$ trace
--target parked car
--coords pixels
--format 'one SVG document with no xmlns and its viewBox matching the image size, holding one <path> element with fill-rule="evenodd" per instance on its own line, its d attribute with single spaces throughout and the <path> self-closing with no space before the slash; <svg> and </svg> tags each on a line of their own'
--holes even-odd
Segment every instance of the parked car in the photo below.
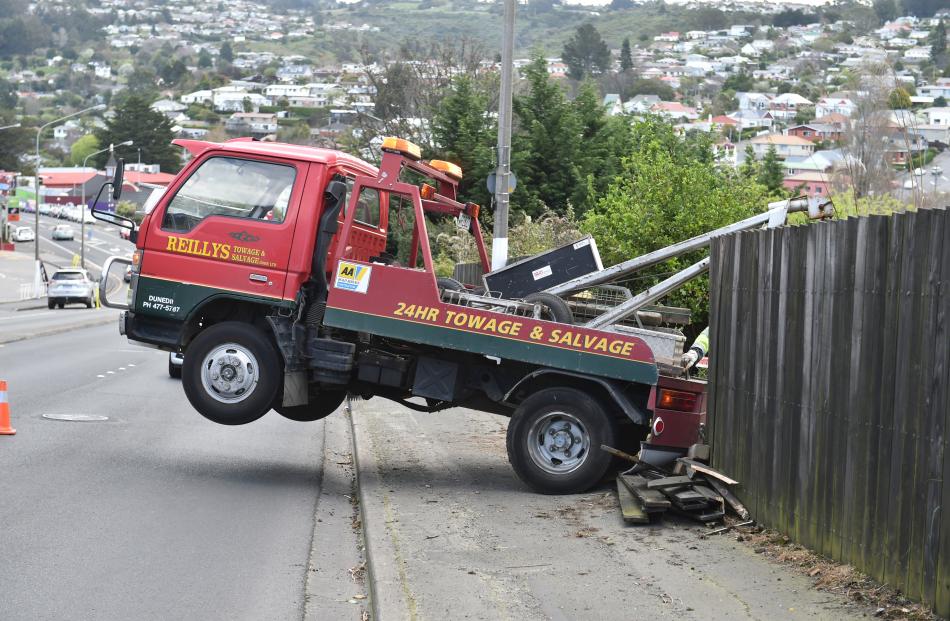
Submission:
<svg viewBox="0 0 950 621">
<path fill-rule="evenodd" d="M 24 226 L 20 226 L 15 229 L 11 236 L 13 242 L 26 242 L 35 240 L 35 236 L 33 231 L 31 228 Z"/>
<path fill-rule="evenodd" d="M 74 240 L 74 232 L 72 227 L 68 225 L 62 224 L 54 227 L 51 234 L 51 238 L 54 240 Z"/>
<path fill-rule="evenodd" d="M 63 309 L 66 303 L 83 303 L 88 308 L 92 308 L 95 300 L 95 292 L 96 284 L 90 277 L 86 270 L 77 268 L 57 270 L 52 276 L 47 290 L 48 308 L 53 309 L 55 305 Z"/>
</svg>

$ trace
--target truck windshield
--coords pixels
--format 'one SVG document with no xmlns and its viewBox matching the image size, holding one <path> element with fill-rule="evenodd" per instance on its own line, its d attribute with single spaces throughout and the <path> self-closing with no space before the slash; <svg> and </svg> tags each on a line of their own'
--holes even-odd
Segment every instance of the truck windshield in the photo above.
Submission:
<svg viewBox="0 0 950 621">
<path fill-rule="evenodd" d="M 163 220 L 163 229 L 178 231 L 190 231 L 203 219 L 215 215 L 266 220 L 280 223 L 286 215 L 286 208 L 297 171 L 291 166 L 226 157 L 213 157 L 204 162 L 188 179 L 169 204 Z"/>
</svg>

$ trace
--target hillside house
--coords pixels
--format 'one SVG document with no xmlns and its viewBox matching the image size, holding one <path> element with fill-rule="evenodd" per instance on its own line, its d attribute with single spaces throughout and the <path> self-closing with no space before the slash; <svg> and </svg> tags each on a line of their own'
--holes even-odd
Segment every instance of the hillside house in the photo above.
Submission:
<svg viewBox="0 0 950 621">
<path fill-rule="evenodd" d="M 249 135 L 255 137 L 262 137 L 271 134 L 275 134 L 278 129 L 278 123 L 276 114 L 270 113 L 251 113 L 239 112 L 231 115 L 225 124 L 225 129 L 230 133 L 240 135 Z"/>
<path fill-rule="evenodd" d="M 804 138 L 774 133 L 753 138 L 750 142 L 757 158 L 764 157 L 771 146 L 774 146 L 778 157 L 782 159 L 793 156 L 806 157 L 810 155 L 815 151 L 815 147 L 814 143 Z"/>
</svg>

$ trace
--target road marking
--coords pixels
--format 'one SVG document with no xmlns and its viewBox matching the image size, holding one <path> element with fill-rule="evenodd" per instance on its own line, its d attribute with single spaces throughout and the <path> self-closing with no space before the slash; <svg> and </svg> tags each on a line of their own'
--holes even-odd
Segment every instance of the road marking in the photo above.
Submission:
<svg viewBox="0 0 950 621">
<path fill-rule="evenodd" d="M 137 366 L 133 363 L 127 363 L 129 364 L 126 366 L 133 367 Z"/>
<path fill-rule="evenodd" d="M 118 370 L 120 371 L 124 371 L 127 369 L 124 367 L 119 367 Z"/>
<path fill-rule="evenodd" d="M 107 371 L 107 374 L 115 374 L 115 372 L 113 371 Z"/>
<path fill-rule="evenodd" d="M 100 374 L 99 375 L 98 373 L 97 378 L 104 378 L 107 376 Z"/>
</svg>

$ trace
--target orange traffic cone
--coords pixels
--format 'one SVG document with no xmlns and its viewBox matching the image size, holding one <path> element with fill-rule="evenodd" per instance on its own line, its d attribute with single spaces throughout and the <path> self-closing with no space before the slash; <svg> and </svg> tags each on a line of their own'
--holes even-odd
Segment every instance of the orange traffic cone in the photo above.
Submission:
<svg viewBox="0 0 950 621">
<path fill-rule="evenodd" d="M 0 380 L 0 435 L 14 435 L 17 431 L 11 427 L 10 420 L 10 414 L 7 393 L 7 384 L 5 380 Z"/>
</svg>

